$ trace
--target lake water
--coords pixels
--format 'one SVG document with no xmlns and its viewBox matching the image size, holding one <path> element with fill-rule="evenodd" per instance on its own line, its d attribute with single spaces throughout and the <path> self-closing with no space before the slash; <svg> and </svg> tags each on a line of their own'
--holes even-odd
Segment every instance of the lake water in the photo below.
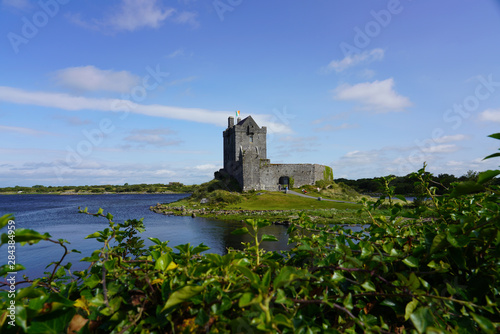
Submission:
<svg viewBox="0 0 500 334">
<path fill-rule="evenodd" d="M 79 262 L 80 258 L 87 256 L 102 245 L 94 239 L 83 239 L 89 234 L 108 227 L 107 219 L 78 213 L 78 207 L 88 207 L 89 212 L 94 213 L 103 207 L 105 215 L 108 211 L 114 215 L 114 222 L 122 222 L 126 220 L 144 218 L 145 232 L 139 235 L 145 240 L 146 245 L 153 244 L 146 238 L 155 237 L 163 241 L 169 240 L 169 247 L 187 243 L 194 245 L 204 244 L 211 248 L 208 252 L 225 254 L 228 247 L 239 249 L 242 242 L 250 242 L 249 236 L 235 236 L 231 234 L 233 230 L 242 226 L 242 222 L 224 222 L 199 217 L 167 216 L 154 213 L 148 209 L 158 203 L 169 203 L 187 196 L 182 194 L 114 194 L 110 195 L 0 195 L 0 216 L 12 213 L 15 217 L 16 228 L 30 228 L 42 233 L 48 232 L 54 241 L 61 238 L 70 242 L 67 249 L 78 249 L 82 254 L 73 253 L 67 256 L 64 263 L 72 262 L 74 271 L 87 268 L 88 263 Z M 17 274 L 27 273 L 30 278 L 41 276 L 50 262 L 59 260 L 62 255 L 63 248 L 55 244 L 43 241 L 34 245 L 16 246 L 16 262 L 23 265 L 28 269 Z M 263 232 L 277 237 L 280 241 L 263 243 L 264 248 L 271 250 L 283 250 L 288 248 L 287 241 L 286 226 L 273 225 L 265 228 Z M 7 262 L 7 247 L 0 247 L 0 265 Z M 5 227 L 1 232 L 7 232 Z"/>
</svg>

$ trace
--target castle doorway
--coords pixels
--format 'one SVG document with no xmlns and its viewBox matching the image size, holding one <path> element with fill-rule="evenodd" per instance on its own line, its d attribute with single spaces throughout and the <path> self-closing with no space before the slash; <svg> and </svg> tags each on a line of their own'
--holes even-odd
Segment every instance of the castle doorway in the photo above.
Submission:
<svg viewBox="0 0 500 334">
<path fill-rule="evenodd" d="M 279 184 L 282 186 L 288 186 L 289 184 L 289 179 L 291 179 L 287 176 L 281 176 L 279 179 Z"/>
</svg>

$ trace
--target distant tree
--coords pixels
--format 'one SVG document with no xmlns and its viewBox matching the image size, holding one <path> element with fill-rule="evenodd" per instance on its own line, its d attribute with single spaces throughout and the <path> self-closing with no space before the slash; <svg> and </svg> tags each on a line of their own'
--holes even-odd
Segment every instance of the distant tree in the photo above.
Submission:
<svg viewBox="0 0 500 334">
<path fill-rule="evenodd" d="M 477 180 L 479 173 L 475 171 L 471 170 L 468 170 L 466 174 L 465 174 L 458 179 L 461 181 L 477 181 Z"/>
</svg>

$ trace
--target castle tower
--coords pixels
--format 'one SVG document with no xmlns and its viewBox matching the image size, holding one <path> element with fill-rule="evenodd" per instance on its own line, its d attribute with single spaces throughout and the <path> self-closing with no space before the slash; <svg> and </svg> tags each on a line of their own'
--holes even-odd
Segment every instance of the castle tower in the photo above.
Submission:
<svg viewBox="0 0 500 334">
<path fill-rule="evenodd" d="M 267 128 L 258 126 L 251 116 L 249 116 L 241 121 L 238 117 L 239 122 L 234 125 L 234 117 L 228 117 L 228 128 L 223 132 L 224 144 L 224 169 L 230 170 L 232 165 L 242 163 L 243 156 L 252 156 L 259 159 L 266 159 L 266 138 Z"/>
<path fill-rule="evenodd" d="M 239 117 L 235 125 L 233 116 L 228 118 L 228 128 L 223 132 L 224 144 L 224 170 L 230 175 L 236 178 L 244 190 L 249 189 L 259 182 L 258 166 L 261 160 L 265 160 L 267 155 L 266 140 L 267 128 L 258 126 L 251 116 L 241 120 Z M 254 170 L 256 165 L 258 170 Z M 242 177 L 244 172 L 245 178 Z"/>
</svg>

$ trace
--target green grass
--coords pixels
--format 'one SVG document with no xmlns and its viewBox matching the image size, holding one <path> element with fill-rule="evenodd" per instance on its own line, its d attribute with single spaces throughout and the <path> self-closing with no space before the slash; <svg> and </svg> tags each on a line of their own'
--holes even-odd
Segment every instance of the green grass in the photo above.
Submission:
<svg viewBox="0 0 500 334">
<path fill-rule="evenodd" d="M 174 202 L 165 205 L 166 208 L 171 207 L 179 207 L 183 206 L 187 208 L 196 209 L 204 208 L 209 209 L 238 210 L 303 210 L 326 209 L 331 209 L 346 210 L 344 209 L 356 210 L 361 208 L 360 204 L 334 202 L 330 201 L 319 201 L 313 198 L 307 198 L 290 194 L 286 194 L 278 192 L 261 192 L 261 196 L 254 193 L 242 193 L 242 201 L 234 204 L 213 206 L 200 204 L 198 199 L 190 197 Z"/>
<path fill-rule="evenodd" d="M 330 201 L 319 201 L 314 198 L 307 198 L 290 194 L 263 191 L 258 194 L 254 192 L 241 193 L 241 202 L 230 204 L 225 203 L 209 204 L 200 204 L 200 200 L 193 196 L 174 202 L 162 205 L 163 211 L 168 211 L 174 208 L 185 207 L 187 211 L 174 211 L 176 214 L 191 215 L 191 210 L 207 209 L 203 213 L 197 212 L 197 215 L 227 221 L 238 221 L 249 218 L 262 218 L 277 221 L 291 220 L 297 217 L 298 213 L 302 211 L 307 211 L 319 221 L 331 223 L 365 223 L 368 217 L 358 212 L 361 207 L 360 204 L 334 202 Z M 225 214 L 217 214 L 218 210 L 226 210 Z M 216 210 L 215 214 L 212 210 Z"/>
<path fill-rule="evenodd" d="M 362 207 L 359 204 L 343 203 L 327 201 L 318 201 L 317 199 L 301 197 L 295 195 L 276 192 L 265 192 L 261 195 L 254 194 L 250 196 L 245 196 L 241 202 L 236 204 L 226 206 L 225 209 L 261 210 L 300 210 L 323 209 L 358 209 Z"/>
</svg>

